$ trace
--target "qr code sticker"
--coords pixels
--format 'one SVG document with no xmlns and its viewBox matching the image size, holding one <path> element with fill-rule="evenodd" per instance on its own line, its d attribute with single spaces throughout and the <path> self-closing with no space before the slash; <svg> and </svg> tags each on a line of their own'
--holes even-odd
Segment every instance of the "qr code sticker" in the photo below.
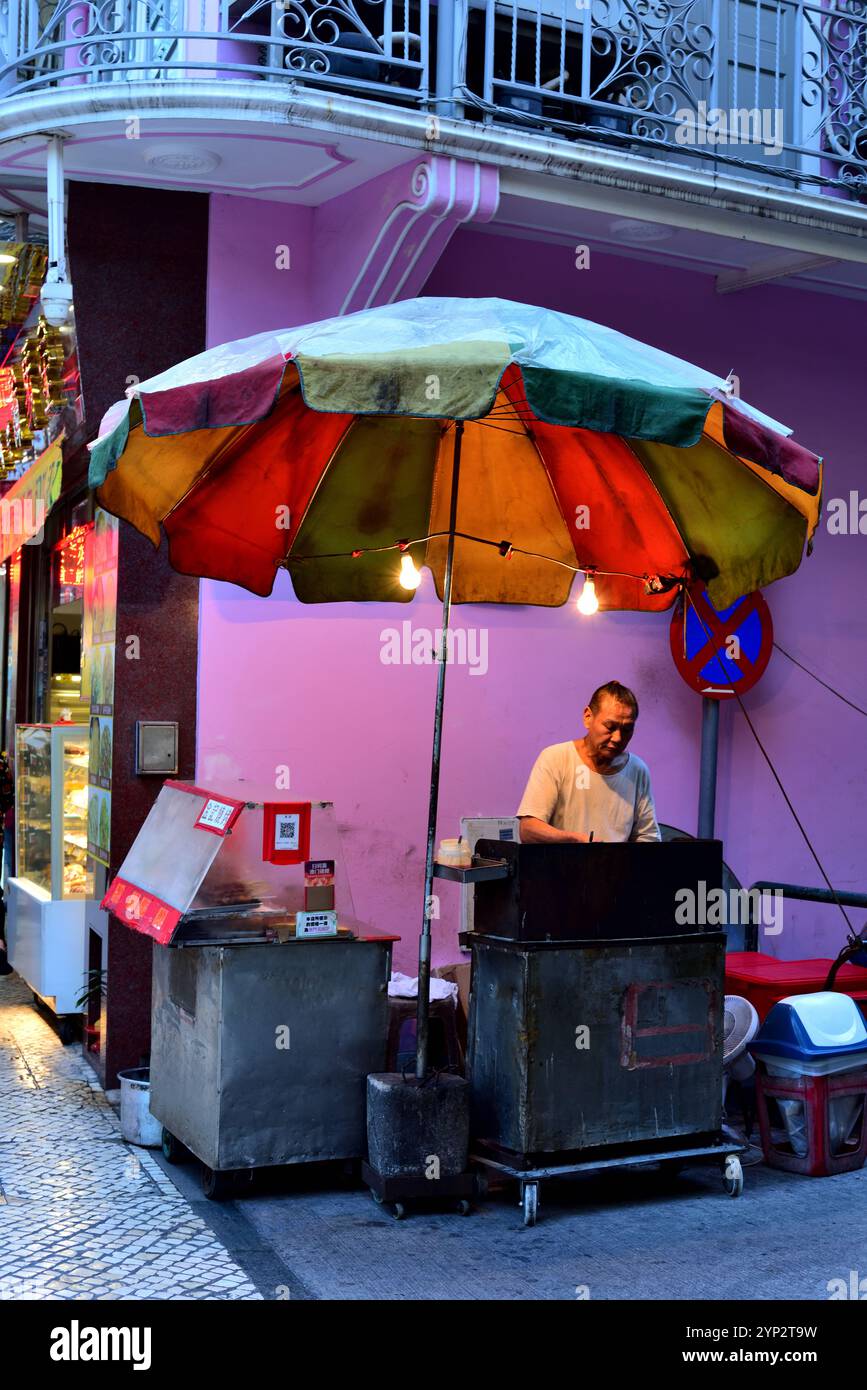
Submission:
<svg viewBox="0 0 867 1390">
<path fill-rule="evenodd" d="M 277 815 L 275 823 L 275 849 L 282 850 L 296 850 L 299 845 L 299 817 L 296 813 L 287 815 Z"/>
</svg>

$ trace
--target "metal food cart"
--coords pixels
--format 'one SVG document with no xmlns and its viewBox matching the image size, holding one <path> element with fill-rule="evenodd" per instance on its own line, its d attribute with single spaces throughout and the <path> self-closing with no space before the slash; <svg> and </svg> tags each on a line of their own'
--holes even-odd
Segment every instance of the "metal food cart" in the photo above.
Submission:
<svg viewBox="0 0 867 1390">
<path fill-rule="evenodd" d="M 721 1125 L 725 933 L 689 922 L 689 892 L 697 907 L 722 880 L 722 847 L 717 841 L 659 844 L 524 845 L 481 840 L 473 932 L 461 935 L 461 944 L 472 953 L 467 1075 L 471 1084 L 471 1153 L 480 1168 L 518 1180 L 525 1225 L 535 1224 L 541 1180 L 611 1167 L 653 1163 L 673 1168 L 697 1160 L 721 1162 L 726 1191 L 737 1197 L 744 1181 L 738 1154 L 744 1147 Z"/>
<path fill-rule="evenodd" d="M 150 1110 L 163 1126 L 163 1150 L 169 1161 L 180 1161 L 186 1149 L 203 1163 L 203 1190 L 212 1199 L 226 1196 L 238 1171 L 318 1161 L 362 1159 L 366 1151 L 365 1092 L 367 1074 L 385 1069 L 392 937 L 376 935 L 355 921 L 331 803 L 310 803 L 310 841 L 320 859 L 334 863 L 338 934 L 319 938 L 294 935 L 303 901 L 298 869 L 262 861 L 263 807 L 178 783 L 166 782 L 102 905 L 154 939 Z"/>
</svg>

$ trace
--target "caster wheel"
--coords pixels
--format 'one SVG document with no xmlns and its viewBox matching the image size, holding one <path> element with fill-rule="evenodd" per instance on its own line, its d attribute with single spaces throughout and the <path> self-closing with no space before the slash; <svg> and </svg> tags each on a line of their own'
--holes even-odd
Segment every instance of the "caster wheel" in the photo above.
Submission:
<svg viewBox="0 0 867 1390">
<path fill-rule="evenodd" d="M 743 1170 L 739 1157 L 733 1154 L 726 1156 L 723 1177 L 723 1184 L 725 1192 L 732 1198 L 736 1198 L 742 1195 L 744 1183 Z"/>
<path fill-rule="evenodd" d="M 203 1193 L 209 1200 L 220 1201 L 224 1200 L 230 1195 L 233 1175 L 231 1171 L 223 1170 L 212 1170 L 203 1164 L 201 1172 L 201 1181 Z"/>
<path fill-rule="evenodd" d="M 466 1199 L 462 1199 L 458 1202 L 457 1209 L 458 1213 L 464 1216 L 468 1216 L 471 1212 L 472 1209 L 470 1201 Z"/>
<path fill-rule="evenodd" d="M 372 1189 L 370 1189 L 370 1194 L 372 1199 L 377 1205 L 382 1206 L 384 1200 L 382 1196 L 378 1193 Z"/>
<path fill-rule="evenodd" d="M 406 1209 L 403 1203 L 399 1202 L 395 1202 L 393 1208 L 393 1218 L 399 1221 L 405 1219 L 406 1215 Z"/>
<path fill-rule="evenodd" d="M 186 1161 L 190 1157 L 189 1150 L 170 1132 L 164 1126 L 162 1130 L 161 1146 L 162 1152 L 167 1162 L 174 1165 L 180 1164 Z"/>
<path fill-rule="evenodd" d="M 523 1185 L 522 1196 L 523 1223 L 525 1227 L 535 1226 L 537 1220 L 538 1204 L 538 1182 L 528 1182 Z"/>
</svg>

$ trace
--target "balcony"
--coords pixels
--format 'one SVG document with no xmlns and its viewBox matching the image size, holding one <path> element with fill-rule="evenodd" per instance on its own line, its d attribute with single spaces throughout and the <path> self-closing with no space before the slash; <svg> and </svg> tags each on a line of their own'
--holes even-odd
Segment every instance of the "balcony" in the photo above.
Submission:
<svg viewBox="0 0 867 1390">
<path fill-rule="evenodd" d="M 0 98 L 53 88 L 140 82 L 159 84 L 195 80 L 267 83 L 273 89 L 307 87 L 427 113 L 427 138 L 437 140 L 439 120 L 449 118 L 514 132 L 518 148 L 522 131 L 726 173 L 791 191 L 800 188 L 867 203 L 867 0 L 495 0 L 169 0 L 65 0 L 53 5 L 32 0 L 6 0 L 0 15 Z"/>
</svg>

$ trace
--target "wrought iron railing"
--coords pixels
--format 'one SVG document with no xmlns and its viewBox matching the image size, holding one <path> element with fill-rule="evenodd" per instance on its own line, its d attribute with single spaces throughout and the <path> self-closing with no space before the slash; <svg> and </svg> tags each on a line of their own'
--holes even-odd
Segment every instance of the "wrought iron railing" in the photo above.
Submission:
<svg viewBox="0 0 867 1390">
<path fill-rule="evenodd" d="M 729 169 L 767 181 L 826 187 L 839 196 L 867 198 L 867 0 L 58 0 L 0 0 L 0 95 L 64 85 L 205 78 L 292 82 L 422 109 L 432 116 L 455 115 L 485 124 L 508 125 L 566 139 L 589 138 L 605 145 Z"/>
</svg>

